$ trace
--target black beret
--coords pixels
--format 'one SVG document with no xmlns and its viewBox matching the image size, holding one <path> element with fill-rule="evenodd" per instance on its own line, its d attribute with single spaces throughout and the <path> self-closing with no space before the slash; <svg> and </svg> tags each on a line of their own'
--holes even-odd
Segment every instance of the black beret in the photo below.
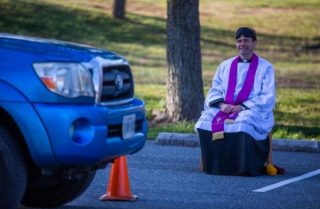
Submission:
<svg viewBox="0 0 320 209">
<path fill-rule="evenodd" d="M 254 41 L 257 40 L 256 35 L 256 33 L 254 29 L 247 27 L 241 27 L 236 31 L 235 38 L 237 39 L 242 35 L 248 38 L 252 38 Z"/>
</svg>

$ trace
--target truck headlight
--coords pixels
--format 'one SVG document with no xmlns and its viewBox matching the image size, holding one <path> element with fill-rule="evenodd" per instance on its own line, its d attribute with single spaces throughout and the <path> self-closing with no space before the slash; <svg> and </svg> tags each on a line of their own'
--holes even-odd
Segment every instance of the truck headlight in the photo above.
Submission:
<svg viewBox="0 0 320 209">
<path fill-rule="evenodd" d="M 94 89 L 90 72 L 80 63 L 34 63 L 33 66 L 37 74 L 45 86 L 50 90 L 55 93 L 66 97 L 73 98 L 81 96 L 85 96 L 94 97 Z"/>
</svg>

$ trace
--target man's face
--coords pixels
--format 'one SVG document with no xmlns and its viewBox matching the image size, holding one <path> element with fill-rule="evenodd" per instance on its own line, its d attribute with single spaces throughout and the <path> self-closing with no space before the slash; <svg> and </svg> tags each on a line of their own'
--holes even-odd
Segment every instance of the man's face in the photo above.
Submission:
<svg viewBox="0 0 320 209">
<path fill-rule="evenodd" d="M 254 50 L 256 47 L 257 41 L 253 41 L 253 39 L 251 38 L 246 37 L 242 35 L 236 40 L 236 46 L 239 52 L 240 57 L 244 59 L 250 59 Z"/>
</svg>

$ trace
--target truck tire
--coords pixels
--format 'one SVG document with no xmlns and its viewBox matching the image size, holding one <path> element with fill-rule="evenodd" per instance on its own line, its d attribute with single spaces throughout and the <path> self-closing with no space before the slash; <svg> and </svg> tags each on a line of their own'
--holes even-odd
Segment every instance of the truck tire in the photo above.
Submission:
<svg viewBox="0 0 320 209">
<path fill-rule="evenodd" d="M 0 124 L 0 208 L 7 208 L 13 209 L 17 208 L 20 202 L 23 197 L 27 183 L 27 171 L 25 161 L 22 153 L 19 147 L 16 139 L 14 135 L 2 124 Z"/>
<path fill-rule="evenodd" d="M 29 207 L 56 207 L 64 204 L 71 201 L 79 196 L 87 189 L 94 178 L 96 172 L 85 173 L 80 176 L 69 179 L 64 177 L 60 174 L 51 175 L 49 176 L 41 174 L 39 170 L 38 172 L 33 171 L 31 176 L 29 172 L 29 178 L 26 192 L 24 197 L 22 201 L 22 204 Z"/>
</svg>

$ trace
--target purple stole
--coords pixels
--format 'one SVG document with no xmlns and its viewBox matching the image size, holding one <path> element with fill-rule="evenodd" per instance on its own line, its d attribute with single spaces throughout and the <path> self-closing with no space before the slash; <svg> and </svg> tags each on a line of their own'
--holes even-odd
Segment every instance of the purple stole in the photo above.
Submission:
<svg viewBox="0 0 320 209">
<path fill-rule="evenodd" d="M 258 55 L 253 54 L 252 58 L 243 86 L 234 102 L 234 94 L 237 82 L 237 68 L 238 62 L 240 58 L 239 56 L 233 60 L 230 70 L 229 76 L 228 87 L 226 96 L 225 103 L 229 104 L 236 105 L 240 104 L 247 100 L 253 87 L 255 75 L 257 69 L 258 63 Z M 239 113 L 226 113 L 219 111 L 212 121 L 212 126 L 213 140 L 220 139 L 224 138 L 224 123 L 231 123 L 235 120 Z"/>
</svg>

